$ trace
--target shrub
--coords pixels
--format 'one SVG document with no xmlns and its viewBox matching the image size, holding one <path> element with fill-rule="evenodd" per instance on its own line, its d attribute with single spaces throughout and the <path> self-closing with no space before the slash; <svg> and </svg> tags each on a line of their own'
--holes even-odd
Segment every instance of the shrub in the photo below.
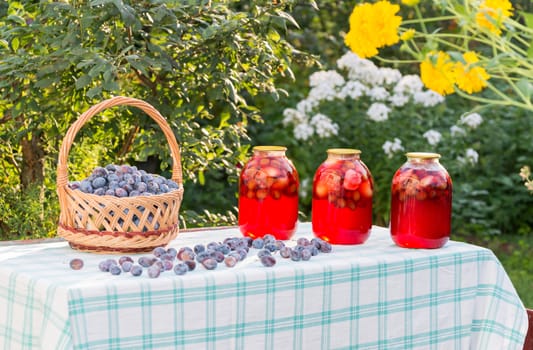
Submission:
<svg viewBox="0 0 533 350">
<path fill-rule="evenodd" d="M 282 117 L 275 120 L 267 117 L 269 130 L 282 129 L 267 136 L 264 131 L 255 138 L 255 142 L 284 144 L 289 147 L 288 154 L 293 160 L 300 174 L 302 185 L 301 201 L 303 214 L 309 219 L 312 178 L 317 167 L 325 158 L 327 148 L 340 147 L 358 148 L 362 150 L 362 158 L 373 174 L 376 185 L 374 206 L 375 224 L 388 225 L 390 185 L 394 172 L 405 160 L 403 153 L 410 151 L 427 151 L 441 153 L 441 162 L 449 171 L 454 182 L 454 231 L 489 233 L 493 234 L 518 230 L 529 233 L 533 222 L 530 218 L 532 199 L 517 184 L 520 180 L 517 171 L 521 157 L 529 157 L 532 151 L 530 137 L 533 125 L 522 109 L 484 111 L 483 116 L 477 113 L 462 113 L 472 108 L 467 102 L 456 96 L 443 97 L 423 88 L 420 78 L 413 75 L 402 75 L 399 71 L 388 68 L 379 68 L 370 61 L 361 59 L 352 53 L 346 53 L 337 63 L 337 69 L 314 72 L 309 78 L 310 90 L 302 99 L 285 109 Z M 510 207 L 504 203 L 514 203 Z"/>
<path fill-rule="evenodd" d="M 257 95 L 267 95 L 275 99 L 280 93 L 274 81 L 277 76 L 292 75 L 289 62 L 306 56 L 293 49 L 285 38 L 288 26 L 296 24 L 287 11 L 294 1 L 255 1 L 251 3 L 200 0 L 184 1 L 120 1 L 104 0 L 73 2 L 40 2 L 21 0 L 0 3 L 0 138 L 2 142 L 1 162 L 10 164 L 9 185 L 24 193 L 30 186 L 48 184 L 45 201 L 56 202 L 53 186 L 55 179 L 54 165 L 62 135 L 77 116 L 91 105 L 113 95 L 122 95 L 143 99 L 156 107 L 168 120 L 181 144 L 185 183 L 204 185 L 205 173 L 214 171 L 224 182 L 236 180 L 235 164 L 241 162 L 248 147 L 241 142 L 247 139 L 246 127 L 251 120 L 261 120 L 258 110 L 251 103 Z M 155 157 L 158 172 L 168 172 L 169 153 L 162 134 L 154 122 L 140 111 L 118 108 L 91 120 L 80 132 L 74 145 L 71 160 L 70 176 L 82 179 L 95 164 L 144 162 Z M 205 209 L 217 211 L 215 207 L 195 208 L 194 194 L 185 192 L 184 213 L 191 209 L 201 213 Z M 12 225 L 1 230 L 16 236 L 16 228 Z M 48 212 L 47 219 L 54 221 L 58 212 Z M 12 200 L 2 192 L 2 201 Z M 38 225 L 31 230 L 37 234 L 41 230 Z"/>
</svg>

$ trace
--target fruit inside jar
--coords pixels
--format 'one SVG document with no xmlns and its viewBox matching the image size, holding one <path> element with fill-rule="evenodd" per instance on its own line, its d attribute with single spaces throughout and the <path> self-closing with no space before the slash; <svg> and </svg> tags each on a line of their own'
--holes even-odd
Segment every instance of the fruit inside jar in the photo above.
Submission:
<svg viewBox="0 0 533 350">
<path fill-rule="evenodd" d="M 439 162 L 440 155 L 432 153 L 413 152 L 415 153 L 407 153 L 408 160 L 395 174 L 392 181 L 391 198 L 391 217 L 390 226 L 392 239 L 399 246 L 409 248 L 440 248 L 449 240 L 451 228 L 452 188 L 452 182 L 449 175 Z"/>
<path fill-rule="evenodd" d="M 360 244 L 365 242 L 369 237 L 372 225 L 372 212 L 373 182 L 372 177 L 367 167 L 360 159 L 360 151 L 352 149 L 329 149 L 327 160 L 320 165 L 315 174 L 313 182 L 312 217 L 312 224 L 314 235 L 333 244 Z"/>
<path fill-rule="evenodd" d="M 293 164 L 285 155 L 286 148 L 278 146 L 258 146 L 253 149 L 253 155 L 241 172 L 239 187 L 239 227 L 242 234 L 254 238 L 270 234 L 281 240 L 291 239 L 295 231 L 298 217 L 298 200 L 299 180 L 297 172 Z"/>
</svg>

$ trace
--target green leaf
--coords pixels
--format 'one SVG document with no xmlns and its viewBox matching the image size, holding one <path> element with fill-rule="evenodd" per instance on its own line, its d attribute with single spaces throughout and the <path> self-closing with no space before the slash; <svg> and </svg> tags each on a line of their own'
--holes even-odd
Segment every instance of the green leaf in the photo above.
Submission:
<svg viewBox="0 0 533 350">
<path fill-rule="evenodd" d="M 119 84 L 115 81 L 106 81 L 102 86 L 103 89 L 109 91 L 118 91 L 120 88 Z"/>
<path fill-rule="evenodd" d="M 87 91 L 86 96 L 89 98 L 93 98 L 102 93 L 102 87 L 98 86 L 92 88 Z"/>
<path fill-rule="evenodd" d="M 22 17 L 14 15 L 10 15 L 7 17 L 7 21 L 10 21 L 16 23 L 20 25 L 26 25 L 26 21 Z"/>
<path fill-rule="evenodd" d="M 104 71 L 103 76 L 105 82 L 108 82 L 113 81 L 115 76 L 114 71 L 111 67 L 108 67 L 108 69 Z"/>
<path fill-rule="evenodd" d="M 226 78 L 227 79 L 224 79 L 225 84 L 229 89 L 229 95 L 231 99 L 231 100 L 236 101 L 238 97 L 237 94 L 237 92 L 234 85 L 233 84 L 230 79 Z"/>
<path fill-rule="evenodd" d="M 281 38 L 280 34 L 276 31 L 274 30 L 270 30 L 268 33 L 268 35 L 269 39 L 275 42 L 279 42 Z"/>
<path fill-rule="evenodd" d="M 511 57 L 512 56 L 508 53 L 506 53 L 504 52 L 497 55 L 492 58 L 487 62 L 486 67 L 488 69 L 492 69 L 497 67 L 502 64 L 504 64 L 501 62 L 507 58 Z"/>
<path fill-rule="evenodd" d="M 92 80 L 91 76 L 87 74 L 82 76 L 76 80 L 75 85 L 76 89 L 80 89 L 90 84 Z"/>
<path fill-rule="evenodd" d="M 277 10 L 276 13 L 277 15 L 290 23 L 296 28 L 300 29 L 300 27 L 299 25 L 293 17 L 289 14 L 283 11 L 279 10 Z"/>
<path fill-rule="evenodd" d="M 61 60 L 51 64 L 40 67 L 37 73 L 38 78 L 39 77 L 49 75 L 56 75 L 61 74 L 64 70 L 69 68 L 70 63 L 69 62 L 64 60 Z"/>
<path fill-rule="evenodd" d="M 19 37 L 14 37 L 16 38 L 13 38 L 11 42 L 11 46 L 14 52 L 16 52 L 18 50 L 20 43 L 19 39 L 17 38 Z"/>
<path fill-rule="evenodd" d="M 422 48 L 422 53 L 424 57 L 430 52 L 439 50 L 438 49 L 438 43 L 430 38 L 424 45 Z M 436 58 L 436 55 L 432 55 L 435 56 Z"/>
<path fill-rule="evenodd" d="M 137 60 L 133 54 L 132 56 L 128 56 L 126 59 L 131 66 L 132 67 L 137 70 L 141 72 L 144 76 L 149 76 L 149 75 L 146 69 L 145 65 L 143 65 L 138 59 Z"/>
<path fill-rule="evenodd" d="M 222 130 L 230 126 L 230 123 L 229 123 L 231 115 L 228 111 L 222 111 L 224 112 L 220 113 L 220 118 L 219 129 L 223 129 Z"/>
<path fill-rule="evenodd" d="M 4 17 L 6 16 L 8 12 L 9 6 L 7 1 L 4 1 L 0 2 L 0 18 Z"/>
<path fill-rule="evenodd" d="M 467 63 L 465 60 L 463 56 L 460 52 L 454 51 L 447 51 L 447 52 L 450 56 L 455 62 L 459 62 L 463 64 L 464 65 L 468 64 Z"/>
<path fill-rule="evenodd" d="M 111 3 L 114 1 L 112 0 L 93 0 L 95 1 L 91 1 L 90 4 L 91 6 L 95 6 Z"/>
<path fill-rule="evenodd" d="M 202 31 L 202 38 L 207 40 L 212 38 L 215 37 L 220 30 L 220 26 L 218 25 L 210 25 Z"/>
<path fill-rule="evenodd" d="M 134 26 L 139 23 L 138 22 L 135 16 L 134 10 L 129 6 L 124 4 L 123 1 L 119 0 L 113 0 L 112 2 L 119 11 L 121 15 L 122 19 L 126 25 L 130 26 Z"/>
<path fill-rule="evenodd" d="M 319 9 L 318 5 L 317 4 L 314 0 L 311 1 L 310 0 L 308 4 L 315 10 L 318 11 Z"/>
<path fill-rule="evenodd" d="M 453 5 L 454 10 L 460 15 L 463 17 L 467 17 L 468 14 L 464 6 L 458 3 L 457 3 Z"/>
<path fill-rule="evenodd" d="M 202 185 L 205 185 L 205 175 L 203 171 L 199 171 L 198 174 L 199 183 Z"/>
<path fill-rule="evenodd" d="M 56 77 L 50 77 L 52 78 L 48 78 L 42 79 L 36 82 L 34 86 L 38 88 L 46 88 L 53 84 L 53 83 L 57 82 L 58 78 Z"/>
<path fill-rule="evenodd" d="M 516 85 L 520 91 L 526 98 L 527 100 L 531 100 L 531 97 L 533 93 L 533 84 L 527 79 L 525 78 L 521 78 Z"/>
<path fill-rule="evenodd" d="M 104 62 L 100 62 L 96 64 L 89 70 L 88 74 L 92 77 L 97 77 L 100 73 L 104 71 L 105 69 L 106 64 Z"/>
</svg>

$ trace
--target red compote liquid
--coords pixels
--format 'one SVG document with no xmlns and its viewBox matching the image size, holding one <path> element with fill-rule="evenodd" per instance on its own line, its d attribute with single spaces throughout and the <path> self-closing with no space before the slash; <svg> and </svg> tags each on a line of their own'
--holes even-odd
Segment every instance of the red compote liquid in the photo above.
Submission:
<svg viewBox="0 0 533 350">
<path fill-rule="evenodd" d="M 369 237 L 372 225 L 372 212 L 373 182 L 372 177 L 367 167 L 360 159 L 360 151 L 353 149 L 328 149 L 328 159 L 318 167 L 313 182 L 312 217 L 312 226 L 314 234 L 320 238 L 334 244 L 360 244 L 366 241 Z"/>
<path fill-rule="evenodd" d="M 241 172 L 239 188 L 239 227 L 242 234 L 253 238 L 262 237 L 267 234 L 271 234 L 280 240 L 286 240 L 291 238 L 295 232 L 298 216 L 298 201 L 299 179 L 298 174 L 293 164 L 285 155 L 286 148 L 278 146 L 255 146 L 253 150 L 253 155 Z"/>
<path fill-rule="evenodd" d="M 392 181 L 392 190 L 390 228 L 393 241 L 399 246 L 409 248 L 441 248 L 449 239 L 451 227 L 452 189 L 451 178 L 445 169 L 439 162 L 440 155 L 435 153 L 412 152 L 406 154 L 408 160 L 395 174 Z"/>
</svg>

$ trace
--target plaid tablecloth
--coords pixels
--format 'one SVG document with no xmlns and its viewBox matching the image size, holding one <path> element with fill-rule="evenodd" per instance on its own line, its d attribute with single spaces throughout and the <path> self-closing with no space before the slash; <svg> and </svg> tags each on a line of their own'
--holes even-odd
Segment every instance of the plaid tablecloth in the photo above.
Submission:
<svg viewBox="0 0 533 350">
<path fill-rule="evenodd" d="M 247 259 L 231 269 L 221 265 L 211 272 L 201 267 L 180 277 L 169 271 L 154 279 L 123 274 L 116 276 L 98 271 L 98 263 L 109 256 L 75 252 L 64 242 L 0 246 L 0 349 L 233 349 L 521 349 L 527 329 L 526 312 L 502 266 L 490 250 L 472 245 L 451 241 L 444 248 L 435 250 L 409 250 L 394 246 L 386 228 L 374 227 L 369 241 L 359 246 L 334 246 L 333 253 L 316 255 L 309 261 L 295 262 L 279 258 L 275 268 L 262 267 L 252 249 Z M 240 235 L 237 229 L 182 232 L 170 245 L 178 248 Z M 296 237 L 312 237 L 310 223 L 300 223 Z M 69 260 L 80 256 L 85 262 L 85 267 L 78 271 L 70 270 Z"/>
</svg>

